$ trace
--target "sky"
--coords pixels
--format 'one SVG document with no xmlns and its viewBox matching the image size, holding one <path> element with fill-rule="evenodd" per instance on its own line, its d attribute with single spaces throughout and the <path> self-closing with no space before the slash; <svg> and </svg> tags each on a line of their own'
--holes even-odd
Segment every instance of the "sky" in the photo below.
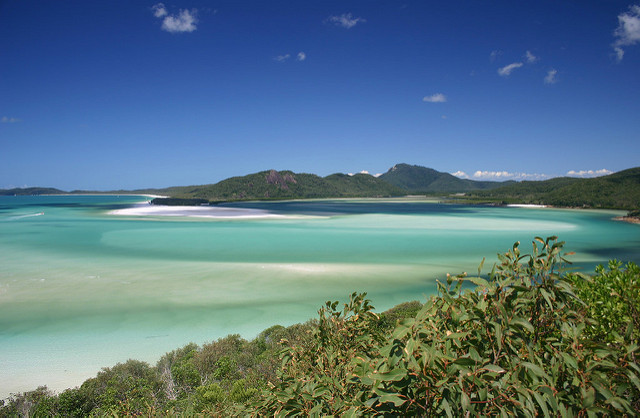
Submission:
<svg viewBox="0 0 640 418">
<path fill-rule="evenodd" d="M 596 176 L 640 166 L 640 1 L 597 0 L 459 0 L 267 1 L 231 0 L 102 1 L 0 0 L 0 188 L 43 186 L 71 190 L 103 190 L 149 188 L 215 183 L 223 179 L 271 169 L 327 175 L 338 172 L 382 174 L 397 163 L 415 164 L 477 180 L 533 180 L 561 176 Z"/>
</svg>

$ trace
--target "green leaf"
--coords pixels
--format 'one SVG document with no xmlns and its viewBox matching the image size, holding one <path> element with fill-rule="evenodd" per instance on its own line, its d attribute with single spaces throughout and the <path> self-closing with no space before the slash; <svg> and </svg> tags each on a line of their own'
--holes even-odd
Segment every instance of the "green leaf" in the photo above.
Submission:
<svg viewBox="0 0 640 418">
<path fill-rule="evenodd" d="M 456 333 L 452 333 L 446 336 L 445 335 L 445 339 L 460 339 L 467 336 L 470 333 L 468 332 L 458 332 Z"/>
<path fill-rule="evenodd" d="M 388 372 L 380 373 L 375 371 L 371 376 L 374 380 L 381 381 L 398 381 L 403 379 L 407 375 L 407 370 L 403 369 L 395 369 Z"/>
<path fill-rule="evenodd" d="M 519 325 L 525 328 L 532 333 L 534 333 L 534 329 L 531 323 L 525 319 L 521 318 L 514 318 L 511 322 L 512 325 Z"/>
<path fill-rule="evenodd" d="M 595 391 L 593 387 L 590 387 L 585 390 L 584 389 L 581 391 L 583 396 L 582 403 L 583 408 L 588 408 L 590 407 L 594 404 L 595 400 Z"/>
<path fill-rule="evenodd" d="M 466 280 L 471 282 L 472 283 L 482 287 L 489 287 L 489 282 L 486 280 L 480 277 L 470 277 L 466 278 Z"/>
<path fill-rule="evenodd" d="M 504 373 L 505 371 L 504 369 L 497 365 L 493 364 L 489 364 L 482 367 L 490 372 L 499 373 Z"/>
<path fill-rule="evenodd" d="M 468 357 L 463 357 L 456 359 L 453 363 L 457 365 L 466 366 L 472 366 L 477 364 L 477 362 L 472 359 Z"/>
<path fill-rule="evenodd" d="M 577 362 L 575 358 L 569 354 L 561 351 L 561 355 L 565 363 L 566 364 L 577 371 L 578 367 Z"/>
<path fill-rule="evenodd" d="M 538 392 L 534 391 L 533 390 L 533 395 L 536 400 L 540 406 L 543 412 L 543 416 L 551 416 L 547 407 L 547 403 L 544 399 Z"/>
<path fill-rule="evenodd" d="M 534 374 L 539 377 L 546 377 L 546 374 L 542 368 L 537 365 L 534 364 L 529 362 L 522 362 L 521 365 L 525 367 L 531 371 Z"/>
<path fill-rule="evenodd" d="M 640 392 L 640 380 L 631 370 L 627 370 L 626 373 L 630 380 L 636 387 Z"/>
<path fill-rule="evenodd" d="M 352 418 L 357 417 L 359 416 L 357 407 L 351 407 L 351 408 L 341 414 L 341 417 L 346 418 Z"/>
<path fill-rule="evenodd" d="M 463 409 L 463 411 L 469 411 L 471 407 L 471 402 L 469 396 L 463 391 L 461 394 L 461 405 Z"/>
<path fill-rule="evenodd" d="M 453 417 L 453 413 L 450 405 L 446 398 L 443 398 L 442 402 L 442 406 L 444 409 L 448 417 L 452 418 Z"/>
<path fill-rule="evenodd" d="M 380 396 L 379 400 L 381 403 L 385 403 L 389 402 L 393 403 L 396 407 L 398 407 L 405 403 L 405 400 L 403 399 L 399 396 L 395 394 L 391 393 L 387 393 L 381 396 Z"/>
</svg>

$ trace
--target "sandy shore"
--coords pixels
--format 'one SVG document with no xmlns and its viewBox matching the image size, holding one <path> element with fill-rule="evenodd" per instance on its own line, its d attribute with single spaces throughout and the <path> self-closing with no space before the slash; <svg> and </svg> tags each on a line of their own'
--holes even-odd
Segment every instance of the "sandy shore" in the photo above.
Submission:
<svg viewBox="0 0 640 418">
<path fill-rule="evenodd" d="M 621 216 L 617 217 L 614 217 L 613 220 L 625 222 L 635 224 L 640 224 L 640 218 L 631 216 Z"/>
</svg>

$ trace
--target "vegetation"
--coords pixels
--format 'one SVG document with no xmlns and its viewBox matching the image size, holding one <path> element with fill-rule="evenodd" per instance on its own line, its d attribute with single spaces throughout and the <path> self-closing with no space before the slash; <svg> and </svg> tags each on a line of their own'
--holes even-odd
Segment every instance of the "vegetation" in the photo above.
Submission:
<svg viewBox="0 0 640 418">
<path fill-rule="evenodd" d="M 213 202 L 246 200 L 291 199 L 352 197 L 379 197 L 400 196 L 405 194 L 402 190 L 398 189 L 379 179 L 369 175 L 359 174 L 352 176 L 341 174 L 336 174 L 323 178 L 313 174 L 297 174 L 290 171 L 280 171 L 270 170 L 239 177 L 233 177 L 212 185 L 186 187 L 174 190 L 171 197 L 187 199 L 202 199 Z"/>
<path fill-rule="evenodd" d="M 401 164 L 397 164 L 379 177 L 388 183 L 400 188 L 408 193 L 418 194 L 441 193 L 454 193 L 467 192 L 477 190 L 491 189 L 514 183 L 513 181 L 503 182 L 481 181 L 477 181 L 466 179 L 461 179 L 448 173 L 440 172 L 433 169 L 415 165 Z"/>
<path fill-rule="evenodd" d="M 20 188 L 4 189 L 0 189 L 0 196 L 12 196 L 16 195 L 19 196 L 40 195 L 61 194 L 66 193 L 58 189 L 53 188 L 37 187 L 32 187 L 30 188 Z"/>
<path fill-rule="evenodd" d="M 0 416 L 111 416 L 116 415 L 191 416 L 199 413 L 218 416 L 249 415 L 326 415 L 359 416 L 381 415 L 458 416 L 561 416 L 640 415 L 640 374 L 638 338 L 640 334 L 640 270 L 637 265 L 611 261 L 607 268 L 600 266 L 592 277 L 564 271 L 563 243 L 554 237 L 534 239 L 532 254 L 522 255 L 518 243 L 500 257 L 488 276 L 479 277 L 451 276 L 424 305 L 412 301 L 377 315 L 365 294 L 353 294 L 342 308 L 338 302 L 327 302 L 316 320 L 288 327 L 272 326 L 250 342 L 235 334 L 204 345 L 189 344 L 164 355 L 154 367 L 134 360 L 105 369 L 78 387 L 55 395 L 45 387 L 10 397 L 0 409 Z"/>
<path fill-rule="evenodd" d="M 488 200 L 534 204 L 543 204 L 564 207 L 607 208 L 634 210 L 640 209 L 640 166 L 601 177 L 584 179 L 568 178 L 556 178 L 544 181 L 525 181 L 486 191 L 478 191 L 470 193 L 471 197 Z"/>
<path fill-rule="evenodd" d="M 511 203 L 542 204 L 563 207 L 621 209 L 629 210 L 631 218 L 640 218 L 640 166 L 602 177 L 584 179 L 563 177 L 542 181 L 504 182 L 476 181 L 458 178 L 450 174 L 415 165 L 397 164 L 379 177 L 361 173 L 355 175 L 333 174 L 324 178 L 316 175 L 272 170 L 226 179 L 215 184 L 173 187 L 162 189 L 142 189 L 130 191 L 111 191 L 120 194 L 151 194 L 169 196 L 171 200 L 155 200 L 157 204 L 185 205 L 250 200 L 327 198 L 372 197 L 391 197 L 412 194 L 445 194 L 464 193 L 464 197 L 456 196 L 455 199 L 468 203 L 489 203 L 496 204 Z M 61 190 L 46 188 L 0 190 L 0 195 L 65 194 Z M 93 194 L 98 192 L 84 191 L 75 191 L 71 193 Z"/>
<path fill-rule="evenodd" d="M 209 201 L 205 199 L 175 198 L 154 198 L 151 202 L 151 204 L 159 205 L 174 206 L 191 206 L 208 205 Z"/>
</svg>

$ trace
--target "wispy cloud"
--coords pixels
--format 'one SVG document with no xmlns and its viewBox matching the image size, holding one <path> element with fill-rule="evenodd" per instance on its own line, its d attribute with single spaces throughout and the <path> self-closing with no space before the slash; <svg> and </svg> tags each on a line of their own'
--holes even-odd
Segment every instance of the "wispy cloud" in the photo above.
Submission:
<svg viewBox="0 0 640 418">
<path fill-rule="evenodd" d="M 545 174 L 501 171 L 483 171 L 479 170 L 470 175 L 463 171 L 457 171 L 451 174 L 457 177 L 465 179 L 497 181 L 501 181 L 514 180 L 518 181 L 525 180 L 545 180 L 553 177 Z"/>
<path fill-rule="evenodd" d="M 525 59 L 527 62 L 528 63 L 534 63 L 538 61 L 539 59 L 540 58 L 536 56 L 528 50 L 527 50 L 525 54 Z"/>
<path fill-rule="evenodd" d="M 547 74 L 544 79 L 544 83 L 547 84 L 554 84 L 558 81 L 557 79 L 557 75 L 558 71 L 556 69 L 552 69 L 548 71 Z"/>
<path fill-rule="evenodd" d="M 2 116 L 4 117 L 0 118 L 0 123 L 16 123 L 21 122 L 21 119 L 16 118 L 12 117 Z"/>
<path fill-rule="evenodd" d="M 627 12 L 618 15 L 618 26 L 614 32 L 615 41 L 612 45 L 614 49 L 618 63 L 622 60 L 625 52 L 622 46 L 631 46 L 640 43 L 640 5 L 632 5 Z"/>
<path fill-rule="evenodd" d="M 287 53 L 288 54 L 284 54 L 280 55 L 274 57 L 273 60 L 280 63 L 287 61 L 292 58 L 292 55 Z M 302 61 L 306 60 L 306 53 L 303 52 L 299 52 L 299 53 L 295 55 L 295 60 L 298 61 Z"/>
<path fill-rule="evenodd" d="M 600 169 L 598 170 L 578 170 L 580 171 L 571 170 L 566 173 L 567 176 L 574 177 L 580 177 L 584 178 L 591 177 L 596 177 L 608 175 L 613 173 L 612 171 L 605 169 Z"/>
<path fill-rule="evenodd" d="M 492 50 L 490 54 L 490 61 L 493 62 L 502 55 L 502 51 L 498 50 Z"/>
<path fill-rule="evenodd" d="M 430 96 L 425 96 L 423 99 L 424 102 L 437 103 L 443 103 L 447 101 L 447 99 L 445 95 L 441 93 L 436 93 Z"/>
<path fill-rule="evenodd" d="M 515 62 L 498 69 L 498 74 L 501 76 L 505 77 L 510 75 L 514 70 L 523 66 L 524 64 L 521 62 Z"/>
<path fill-rule="evenodd" d="M 286 54 L 282 55 L 279 55 L 275 57 L 274 58 L 275 61 L 279 62 L 283 62 L 289 59 L 290 58 L 290 54 Z"/>
<path fill-rule="evenodd" d="M 360 17 L 354 18 L 351 13 L 346 13 L 339 16 L 330 16 L 327 20 L 327 22 L 334 24 L 334 25 L 349 29 L 357 25 L 357 24 L 366 22 L 366 20 Z"/>
<path fill-rule="evenodd" d="M 198 23 L 197 16 L 197 9 L 187 10 L 181 10 L 176 14 L 170 14 L 163 3 L 156 3 L 151 9 L 155 17 L 158 18 L 163 19 L 162 24 L 162 30 L 172 33 L 192 32 L 196 30 L 197 28 L 196 24 Z"/>
</svg>

